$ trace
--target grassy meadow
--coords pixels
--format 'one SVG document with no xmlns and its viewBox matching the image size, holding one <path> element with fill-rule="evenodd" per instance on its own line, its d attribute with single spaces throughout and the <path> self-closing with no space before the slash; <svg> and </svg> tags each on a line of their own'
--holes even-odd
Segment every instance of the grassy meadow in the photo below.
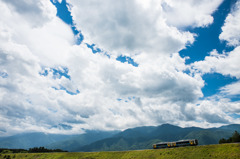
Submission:
<svg viewBox="0 0 240 159">
<path fill-rule="evenodd" d="M 234 144 L 228 144 L 212 145 L 200 146 L 188 147 L 184 147 L 165 149 L 161 149 L 153 150 L 155 149 L 147 150 L 124 151 L 101 152 L 76 152 L 54 153 L 16 153 L 0 154 L 0 159 L 135 159 L 142 158 L 146 159 L 147 158 L 151 159 L 158 158 L 156 159 L 181 158 L 188 158 L 205 159 L 209 158 L 240 159 L 240 143 L 236 143 Z"/>
</svg>

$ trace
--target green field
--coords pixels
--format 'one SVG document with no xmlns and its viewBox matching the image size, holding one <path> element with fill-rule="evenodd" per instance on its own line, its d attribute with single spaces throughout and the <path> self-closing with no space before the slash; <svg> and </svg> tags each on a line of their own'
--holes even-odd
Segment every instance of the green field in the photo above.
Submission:
<svg viewBox="0 0 240 159">
<path fill-rule="evenodd" d="M 240 142 L 235 144 L 231 144 L 211 145 L 202 146 L 186 147 L 172 148 L 168 149 L 146 150 L 124 151 L 104 152 L 78 152 L 56 153 L 28 153 L 6 154 L 0 154 L 0 159 L 10 159 L 8 158 L 15 159 L 127 159 L 148 158 L 152 159 L 153 158 L 157 158 L 161 159 L 162 158 L 166 159 L 171 158 L 197 158 L 201 159 L 214 158 L 219 158 L 240 159 Z"/>
</svg>

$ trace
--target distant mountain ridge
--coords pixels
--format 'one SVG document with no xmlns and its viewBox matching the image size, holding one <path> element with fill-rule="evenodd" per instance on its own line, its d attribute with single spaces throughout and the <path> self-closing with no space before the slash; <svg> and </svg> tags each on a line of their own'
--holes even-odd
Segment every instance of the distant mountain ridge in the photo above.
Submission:
<svg viewBox="0 0 240 159">
<path fill-rule="evenodd" d="M 7 137 L 1 137 L 0 140 L 0 148 L 18 148 L 27 149 L 33 147 L 38 147 L 52 143 L 60 140 L 64 140 L 70 137 L 71 135 L 50 134 L 48 134 L 40 132 L 36 132 L 32 133 L 25 133 Z"/>
<path fill-rule="evenodd" d="M 63 135 L 51 134 L 37 133 L 21 134 L 8 137 L 0 137 L 0 148 L 20 148 L 27 149 L 33 147 L 38 147 L 42 146 L 53 149 L 59 149 L 71 151 L 113 151 L 128 150 L 147 149 L 152 148 L 152 144 L 163 141 L 174 141 L 184 139 L 198 139 L 200 145 L 217 144 L 221 138 L 226 138 L 230 137 L 235 130 L 240 132 L 240 124 L 235 124 L 224 126 L 217 128 L 213 128 L 205 129 L 197 127 L 191 127 L 183 128 L 169 124 L 165 124 L 158 126 L 146 126 L 127 129 L 121 132 L 117 131 L 88 131 L 84 134 L 76 135 Z"/>
<path fill-rule="evenodd" d="M 48 134 L 39 132 L 31 133 L 25 133 L 7 137 L 1 137 L 0 140 L 0 148 L 21 149 L 27 149 L 35 147 L 43 147 L 54 149 L 60 149 L 69 151 L 73 151 L 74 148 L 83 146 L 104 138 L 110 137 L 115 134 L 119 132 L 120 131 L 86 131 L 86 133 L 77 135 L 70 135 L 52 134 Z"/>
<path fill-rule="evenodd" d="M 60 149 L 70 151 L 77 151 L 77 148 L 81 147 L 85 145 L 87 145 L 96 141 L 110 137 L 114 135 L 120 131 L 86 131 L 86 133 L 78 135 L 77 135 L 70 137 L 67 139 L 55 142 L 45 146 L 48 148 L 53 149 Z"/>
<path fill-rule="evenodd" d="M 104 139 L 79 148 L 75 151 L 110 151 L 127 150 L 148 149 L 152 149 L 152 144 L 163 141 L 174 141 L 184 139 L 198 139 L 200 145 L 217 144 L 221 138 L 230 137 L 235 130 L 240 131 L 240 125 L 237 124 L 225 126 L 217 128 L 212 128 L 206 129 L 195 127 L 182 128 L 180 127 L 168 124 L 164 124 L 156 127 L 140 127 L 129 129 L 119 133 L 110 138 Z"/>
</svg>

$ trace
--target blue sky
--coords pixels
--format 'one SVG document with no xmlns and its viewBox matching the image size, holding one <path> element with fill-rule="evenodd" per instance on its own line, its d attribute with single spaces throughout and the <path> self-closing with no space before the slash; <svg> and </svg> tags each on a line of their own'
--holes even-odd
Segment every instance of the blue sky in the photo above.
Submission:
<svg viewBox="0 0 240 159">
<path fill-rule="evenodd" d="M 134 0 L 130 1 L 124 0 L 116 2 L 111 0 L 104 0 L 100 2 L 96 0 L 43 0 L 38 3 L 31 1 L 13 1 L 1 0 L 0 7 L 4 14 L 0 20 L 0 104 L 0 136 L 24 132 L 40 131 L 50 133 L 58 133 L 71 134 L 80 133 L 87 129 L 106 130 L 122 130 L 132 127 L 169 123 L 180 126 L 216 127 L 226 124 L 240 123 L 240 73 L 239 69 L 240 51 L 240 1 L 236 0 L 191 1 L 167 0 L 156 1 Z M 68 129 L 62 129 L 61 125 L 65 125 Z"/>
</svg>

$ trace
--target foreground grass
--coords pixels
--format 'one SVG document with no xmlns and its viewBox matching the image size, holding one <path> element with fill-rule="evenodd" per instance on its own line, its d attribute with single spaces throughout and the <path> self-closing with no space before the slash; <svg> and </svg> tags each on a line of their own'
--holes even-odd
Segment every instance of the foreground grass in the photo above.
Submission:
<svg viewBox="0 0 240 159">
<path fill-rule="evenodd" d="M 162 158 L 166 159 L 167 158 L 191 158 L 202 159 L 213 158 L 240 159 L 240 143 L 236 143 L 238 144 L 231 144 L 211 145 L 203 146 L 187 147 L 173 148 L 169 149 L 147 150 L 126 151 L 104 152 L 91 152 L 57 153 L 26 153 L 20 154 L 22 153 L 14 154 L 0 154 L 0 159 L 133 159 L 144 158 L 144 159 L 148 158 L 152 159 L 157 158 L 161 159 Z"/>
</svg>

